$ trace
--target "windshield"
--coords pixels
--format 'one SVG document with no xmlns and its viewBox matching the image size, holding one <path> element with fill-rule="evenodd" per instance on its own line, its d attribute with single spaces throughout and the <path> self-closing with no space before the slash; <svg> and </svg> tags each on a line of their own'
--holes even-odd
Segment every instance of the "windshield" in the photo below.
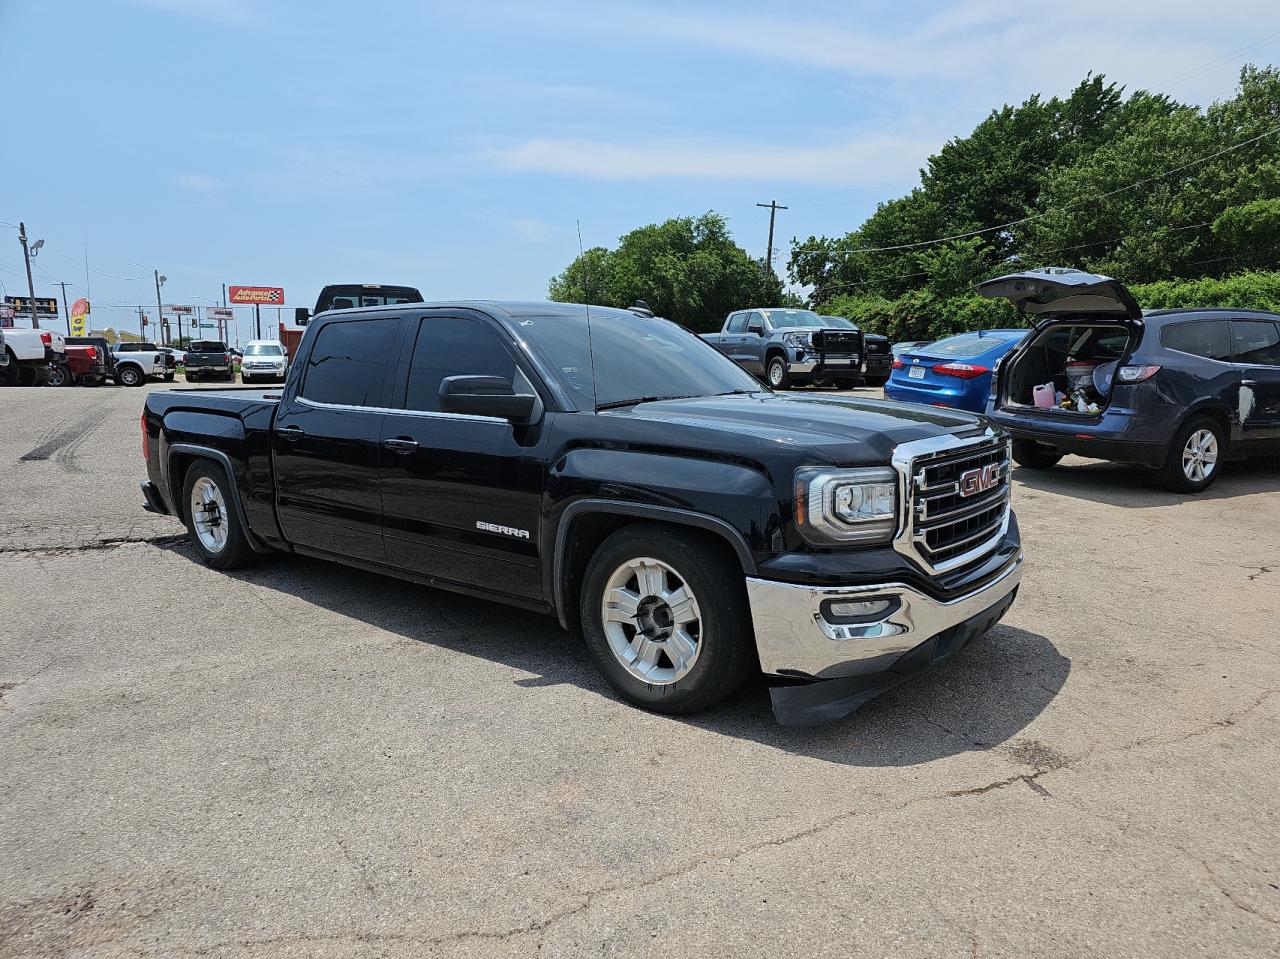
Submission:
<svg viewBox="0 0 1280 959">
<path fill-rule="evenodd" d="M 820 318 L 825 321 L 828 327 L 842 329 L 857 329 L 856 325 L 852 322 L 844 317 L 826 316 Z"/>
<path fill-rule="evenodd" d="M 244 355 L 253 356 L 279 356 L 284 354 L 283 347 L 278 344 L 250 344 L 245 348 Z"/>
<path fill-rule="evenodd" d="M 931 356 L 939 356 L 964 358 L 978 356 L 1010 341 L 1019 339 L 1025 334 L 1021 331 L 994 331 L 981 334 L 973 333 L 960 334 L 940 340 L 921 351 Z"/>
<path fill-rule="evenodd" d="M 540 352 L 560 373 L 581 409 L 590 409 L 646 398 L 679 398 L 764 390 L 760 383 L 705 341 L 670 321 L 603 309 L 592 311 L 589 342 L 585 312 L 568 315 L 516 317 L 513 322 L 518 335 Z M 594 355 L 594 389 L 592 362 Z"/>
<path fill-rule="evenodd" d="M 823 319 L 813 312 L 808 310 L 784 309 L 773 309 L 760 311 L 775 329 L 800 327 L 807 328 L 823 328 L 826 324 Z"/>
</svg>

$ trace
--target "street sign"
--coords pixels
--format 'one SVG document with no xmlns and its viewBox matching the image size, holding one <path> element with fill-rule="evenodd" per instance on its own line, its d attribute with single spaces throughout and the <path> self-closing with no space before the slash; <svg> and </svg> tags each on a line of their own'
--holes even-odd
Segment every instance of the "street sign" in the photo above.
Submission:
<svg viewBox="0 0 1280 959">
<path fill-rule="evenodd" d="M 261 305 L 284 305 L 284 288 L 249 286 L 230 286 L 228 292 L 228 298 L 231 303 L 238 304 Z"/>
<path fill-rule="evenodd" d="M 171 313 L 189 315 L 194 312 L 194 308 L 189 305 L 166 305 L 165 310 Z"/>
<path fill-rule="evenodd" d="M 35 301 L 38 315 L 57 317 L 59 313 L 59 308 L 57 299 L 53 297 L 36 297 Z M 16 314 L 31 316 L 30 297 L 22 296 L 5 296 L 5 303 L 11 306 Z"/>
<path fill-rule="evenodd" d="M 230 321 L 234 319 L 234 312 L 231 308 L 211 307 L 206 310 L 206 317 L 213 320 Z"/>
</svg>

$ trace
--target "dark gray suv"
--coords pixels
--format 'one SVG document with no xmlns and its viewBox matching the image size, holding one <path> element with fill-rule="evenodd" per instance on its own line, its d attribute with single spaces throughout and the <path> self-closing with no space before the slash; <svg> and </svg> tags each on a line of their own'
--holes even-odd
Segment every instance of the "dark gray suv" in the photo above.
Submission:
<svg viewBox="0 0 1280 959">
<path fill-rule="evenodd" d="M 1027 339 L 1004 360 L 994 378 L 987 416 L 1014 435 L 1013 457 L 1022 467 L 1050 468 L 1067 453 L 1146 466 L 1158 471 L 1165 484 L 1178 491 L 1200 492 L 1215 479 L 1224 460 L 1280 451 L 1280 314 L 1240 309 L 1177 309 L 1143 313 L 1125 286 L 1108 277 L 1060 268 L 1044 268 L 992 279 L 977 286 L 982 296 L 1005 296 L 1021 311 L 1041 319 Z"/>
</svg>

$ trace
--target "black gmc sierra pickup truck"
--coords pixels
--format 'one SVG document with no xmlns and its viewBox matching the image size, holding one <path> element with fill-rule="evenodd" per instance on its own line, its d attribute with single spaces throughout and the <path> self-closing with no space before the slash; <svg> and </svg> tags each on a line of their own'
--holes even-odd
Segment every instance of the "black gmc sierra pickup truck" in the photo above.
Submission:
<svg viewBox="0 0 1280 959">
<path fill-rule="evenodd" d="M 141 426 L 149 480 L 142 484 L 147 508 L 183 519 L 200 558 L 213 569 L 232 569 L 273 550 L 307 554 L 548 613 L 582 636 L 608 683 L 634 704 L 672 713 L 701 710 L 728 696 L 756 669 L 772 677 L 774 712 L 783 723 L 803 725 L 836 718 L 985 633 L 1013 602 L 1022 569 L 1021 539 L 1011 507 L 1007 435 L 967 413 L 872 400 L 774 394 L 706 342 L 672 323 L 621 310 L 564 304 L 471 302 L 385 306 L 320 314 L 309 325 L 281 389 L 157 391 L 148 395 Z"/>
</svg>

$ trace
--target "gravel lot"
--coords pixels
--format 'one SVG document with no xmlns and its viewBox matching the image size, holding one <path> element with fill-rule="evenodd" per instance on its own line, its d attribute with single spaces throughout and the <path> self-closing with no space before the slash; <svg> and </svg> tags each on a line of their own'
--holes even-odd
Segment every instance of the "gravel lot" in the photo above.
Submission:
<svg viewBox="0 0 1280 959">
<path fill-rule="evenodd" d="M 579 643 L 539 617 L 315 561 L 283 557 L 231 576 L 198 566 L 177 523 L 140 510 L 139 390 L 107 388 L 0 391 L 0 769 L 0 956 L 752 956 L 1275 956 L 1280 953 L 1280 463 L 1235 464 L 1205 496 L 1188 500 L 1154 489 L 1143 471 L 1074 459 L 1048 474 L 1014 473 L 1029 566 L 1018 601 L 1001 626 L 950 663 L 891 692 L 848 720 L 812 731 L 775 726 L 762 683 L 712 713 L 685 721 L 645 714 L 618 701 L 598 677 Z"/>
</svg>

